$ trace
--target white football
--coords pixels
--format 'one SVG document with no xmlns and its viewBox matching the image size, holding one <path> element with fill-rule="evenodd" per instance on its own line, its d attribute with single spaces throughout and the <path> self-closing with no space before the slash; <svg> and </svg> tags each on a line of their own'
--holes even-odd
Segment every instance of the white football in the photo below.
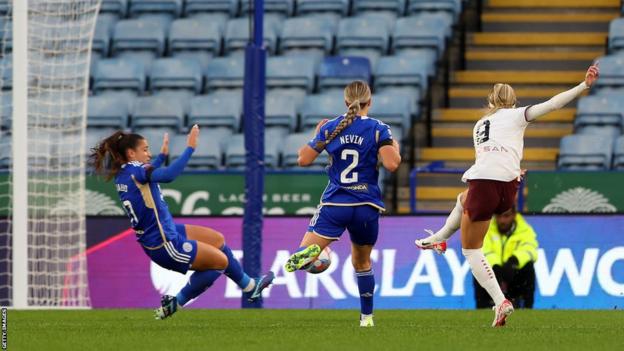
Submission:
<svg viewBox="0 0 624 351">
<path fill-rule="evenodd" d="M 331 262 L 331 251 L 329 247 L 326 247 L 319 255 L 315 260 L 306 265 L 303 269 L 310 273 L 314 274 L 318 274 L 324 272 L 330 266 Z"/>
</svg>

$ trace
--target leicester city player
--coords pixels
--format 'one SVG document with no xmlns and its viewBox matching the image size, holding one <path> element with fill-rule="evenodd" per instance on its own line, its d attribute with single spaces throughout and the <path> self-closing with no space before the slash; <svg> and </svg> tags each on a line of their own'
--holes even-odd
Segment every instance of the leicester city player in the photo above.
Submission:
<svg viewBox="0 0 624 351">
<path fill-rule="evenodd" d="M 368 84 L 362 81 L 354 81 L 344 89 L 344 98 L 348 109 L 347 113 L 332 120 L 322 120 L 316 127 L 314 139 L 299 149 L 298 162 L 300 166 L 307 166 L 313 163 L 317 156 L 325 150 L 329 153 L 331 162 L 328 168 L 329 183 L 322 195 L 320 204 L 300 245 L 299 250 L 290 257 L 285 266 L 286 270 L 290 272 L 300 269 L 313 260 L 327 246 L 332 242 L 339 239 L 345 229 L 349 232 L 352 244 L 352 262 L 356 273 L 360 296 L 361 308 L 360 325 L 365 327 L 373 326 L 373 297 L 375 284 L 370 255 L 378 235 L 378 223 L 380 212 L 385 211 L 378 183 L 378 164 L 380 156 L 385 168 L 391 172 L 397 171 L 401 160 L 399 146 L 396 140 L 393 140 L 389 126 L 375 119 L 366 116 L 371 105 L 371 92 Z"/>
<path fill-rule="evenodd" d="M 163 295 L 160 307 L 155 311 L 157 319 L 164 319 L 175 313 L 179 306 L 183 306 L 206 290 L 223 273 L 232 280 L 244 291 L 251 302 L 260 298 L 262 290 L 272 283 L 274 275 L 271 271 L 259 278 L 251 278 L 245 273 L 225 242 L 222 234 L 210 228 L 175 223 L 164 200 L 158 183 L 170 183 L 182 172 L 196 147 L 199 129 L 195 124 L 188 135 L 187 148 L 169 167 L 161 167 L 168 153 L 168 136 L 165 134 L 160 155 L 152 162 L 148 142 L 140 135 L 118 131 L 102 141 L 94 148 L 91 156 L 96 172 L 106 175 L 107 180 L 114 178 L 116 188 L 123 206 L 131 220 L 131 224 L 136 233 L 137 240 L 150 259 L 162 267 L 184 274 L 190 269 L 195 271 L 190 277 L 188 282 L 176 296 Z"/>
</svg>

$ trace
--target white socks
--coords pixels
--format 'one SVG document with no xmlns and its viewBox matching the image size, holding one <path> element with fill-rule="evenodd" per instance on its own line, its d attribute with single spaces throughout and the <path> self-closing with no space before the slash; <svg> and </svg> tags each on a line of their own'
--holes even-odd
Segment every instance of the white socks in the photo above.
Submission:
<svg viewBox="0 0 624 351">
<path fill-rule="evenodd" d="M 460 227 L 463 210 L 463 207 L 461 203 L 461 192 L 457 197 L 457 201 L 455 206 L 447 218 L 444 226 L 426 240 L 433 242 L 440 242 L 448 240 Z"/>
<path fill-rule="evenodd" d="M 472 272 L 475 278 L 479 283 L 488 293 L 498 307 L 505 299 L 505 298 L 499 286 L 493 271 L 490 265 L 483 254 L 482 249 L 462 249 L 462 252 L 469 263 Z"/>
</svg>

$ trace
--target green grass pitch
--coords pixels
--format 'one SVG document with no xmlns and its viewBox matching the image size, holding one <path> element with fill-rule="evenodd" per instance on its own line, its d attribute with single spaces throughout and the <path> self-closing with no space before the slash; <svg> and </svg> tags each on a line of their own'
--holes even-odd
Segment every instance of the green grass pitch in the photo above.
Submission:
<svg viewBox="0 0 624 351">
<path fill-rule="evenodd" d="M 375 314 L 375 328 L 360 328 L 358 324 L 359 311 L 351 310 L 184 310 L 165 321 L 153 320 L 152 310 L 21 311 L 8 310 L 8 350 L 244 350 L 313 350 L 521 350 L 525 351 L 546 350 L 586 350 L 590 351 L 623 349 L 624 341 L 624 312 L 619 310 L 611 311 L 598 311 L 518 310 L 510 318 L 506 327 L 494 329 L 490 327 L 493 311 L 378 310 Z"/>
</svg>

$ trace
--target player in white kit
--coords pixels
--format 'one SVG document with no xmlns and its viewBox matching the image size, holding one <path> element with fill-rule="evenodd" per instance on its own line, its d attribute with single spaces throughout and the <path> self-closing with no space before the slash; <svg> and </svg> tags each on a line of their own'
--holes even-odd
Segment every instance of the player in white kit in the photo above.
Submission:
<svg viewBox="0 0 624 351">
<path fill-rule="evenodd" d="M 456 205 L 447 219 L 444 226 L 436 233 L 426 230 L 431 236 L 414 242 L 420 249 L 432 249 L 441 254 L 446 250 L 446 240 L 461 228 L 462 253 L 466 258 L 477 281 L 489 294 L 495 303 L 495 316 L 492 326 L 505 326 L 506 318 L 514 311 L 512 303 L 506 299 L 501 290 L 493 272 L 481 249 L 492 215 L 506 212 L 513 204 L 522 173 L 519 163 L 522 159 L 524 132 L 529 123 L 546 114 L 561 108 L 577 97 L 598 79 L 599 71 L 597 65 L 592 65 L 587 71 L 583 82 L 571 89 L 561 93 L 540 104 L 516 108 L 516 96 L 510 85 L 496 83 L 488 97 L 488 111 L 476 124 L 473 131 L 473 139 L 476 156 L 475 164 L 463 174 L 462 181 L 468 182 L 468 189 L 458 195 Z"/>
</svg>

